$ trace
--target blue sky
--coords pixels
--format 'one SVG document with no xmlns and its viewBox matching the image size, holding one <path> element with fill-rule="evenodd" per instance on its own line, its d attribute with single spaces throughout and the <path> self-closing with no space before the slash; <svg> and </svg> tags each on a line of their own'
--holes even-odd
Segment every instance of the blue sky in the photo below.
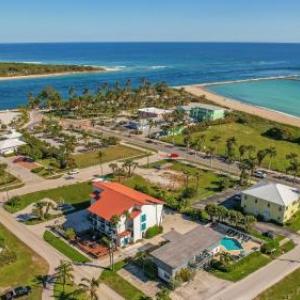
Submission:
<svg viewBox="0 0 300 300">
<path fill-rule="evenodd" d="M 236 41 L 281 42 L 300 42 L 300 0 L 295 0 L 0 0 L 0 42 L 49 42 L 78 41 Z"/>
</svg>

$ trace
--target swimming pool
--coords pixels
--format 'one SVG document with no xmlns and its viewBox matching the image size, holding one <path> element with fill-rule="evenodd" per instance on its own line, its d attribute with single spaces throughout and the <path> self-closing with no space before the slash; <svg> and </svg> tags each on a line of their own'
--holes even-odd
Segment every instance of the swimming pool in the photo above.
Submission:
<svg viewBox="0 0 300 300">
<path fill-rule="evenodd" d="M 241 244 L 238 240 L 237 240 L 233 238 L 225 237 L 220 241 L 220 245 L 223 246 L 226 250 L 231 251 L 238 250 L 242 250 L 243 248 Z"/>
</svg>

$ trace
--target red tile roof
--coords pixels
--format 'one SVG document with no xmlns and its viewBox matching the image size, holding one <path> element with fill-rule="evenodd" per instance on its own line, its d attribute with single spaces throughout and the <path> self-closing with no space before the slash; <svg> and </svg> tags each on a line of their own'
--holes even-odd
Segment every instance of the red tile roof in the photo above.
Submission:
<svg viewBox="0 0 300 300">
<path fill-rule="evenodd" d="M 123 231 L 123 232 L 118 234 L 118 235 L 120 238 L 130 236 L 131 235 L 131 231 L 127 230 Z"/>
<path fill-rule="evenodd" d="M 102 182 L 100 181 L 93 184 L 94 188 L 102 190 L 99 200 L 90 206 L 88 210 L 92 213 L 97 215 L 109 221 L 111 217 L 115 215 L 120 216 L 130 209 L 137 206 L 159 204 L 163 204 L 164 202 L 143 193 L 134 190 L 130 188 L 119 183 L 113 182 Z"/>
</svg>

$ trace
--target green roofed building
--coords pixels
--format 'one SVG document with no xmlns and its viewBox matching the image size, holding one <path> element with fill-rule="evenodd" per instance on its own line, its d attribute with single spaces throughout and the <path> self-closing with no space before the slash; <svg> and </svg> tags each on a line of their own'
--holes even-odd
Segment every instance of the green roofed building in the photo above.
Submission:
<svg viewBox="0 0 300 300">
<path fill-rule="evenodd" d="M 197 122 L 208 121 L 212 121 L 224 118 L 226 109 L 225 109 L 221 107 L 211 105 L 199 103 L 190 103 L 189 105 L 183 106 L 179 106 L 177 109 L 182 111 L 190 117 L 193 121 Z"/>
</svg>

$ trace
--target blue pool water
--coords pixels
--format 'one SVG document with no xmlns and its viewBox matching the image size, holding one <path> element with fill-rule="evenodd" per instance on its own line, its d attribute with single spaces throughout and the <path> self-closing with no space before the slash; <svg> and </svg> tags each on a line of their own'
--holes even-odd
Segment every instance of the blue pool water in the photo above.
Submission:
<svg viewBox="0 0 300 300">
<path fill-rule="evenodd" d="M 47 78 L 0 81 L 0 109 L 13 108 L 26 103 L 26 98 L 29 92 L 36 94 L 45 86 L 52 85 L 65 95 L 70 87 L 75 87 L 78 93 L 82 92 L 85 87 L 94 90 L 104 82 L 113 83 L 116 79 L 123 83 L 130 78 L 133 84 L 137 84 L 143 76 L 154 82 L 164 81 L 172 85 L 203 83 L 275 76 L 300 75 L 300 44 L 211 43 L 58 43 L 48 44 L 28 43 L 30 44 L 0 44 L 0 61 L 7 61 L 45 63 L 74 64 L 102 66 L 112 67 L 115 71 L 111 72 L 94 74 L 79 74 L 67 76 Z M 292 100 L 288 104 L 284 94 L 286 90 L 279 89 L 275 86 L 278 95 L 276 99 L 265 94 L 264 97 L 255 98 L 258 105 L 291 113 L 292 102 L 299 107 L 299 103 L 292 95 L 292 89 L 288 91 Z M 252 101 L 252 94 L 246 99 L 239 97 L 241 101 Z M 278 98 L 282 103 L 278 104 Z"/>
<path fill-rule="evenodd" d="M 297 116 L 300 116 L 300 78 L 297 80 L 289 80 L 285 79 L 267 80 L 255 81 L 239 82 L 209 86 L 208 89 L 213 92 L 224 96 L 230 98 L 236 99 L 245 102 L 258 106 L 262 106 L 285 113 Z"/>
<path fill-rule="evenodd" d="M 222 245 L 226 250 L 230 251 L 237 250 L 242 250 L 243 248 L 240 243 L 236 239 L 227 237 L 225 237 L 221 240 L 220 245 Z"/>
</svg>

